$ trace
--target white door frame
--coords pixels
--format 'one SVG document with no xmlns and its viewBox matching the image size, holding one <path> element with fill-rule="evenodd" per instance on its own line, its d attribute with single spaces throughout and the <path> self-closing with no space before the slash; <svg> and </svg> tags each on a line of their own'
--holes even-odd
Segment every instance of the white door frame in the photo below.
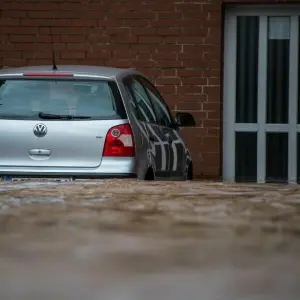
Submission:
<svg viewBox="0 0 300 300">
<path fill-rule="evenodd" d="M 284 132 L 288 133 L 288 181 L 291 183 L 297 183 L 297 132 L 300 132 L 300 125 L 297 125 L 298 82 L 298 64 L 299 42 L 299 27 L 300 5 L 277 5 L 273 4 L 260 6 L 256 5 L 234 6 L 229 7 L 225 16 L 224 74 L 223 91 L 223 181 L 235 181 L 235 132 L 241 131 L 252 132 L 257 132 L 257 183 L 265 183 L 266 178 L 266 132 Z M 290 17 L 290 48 L 289 89 L 289 124 L 266 124 L 267 53 L 268 29 L 268 16 L 286 16 Z M 259 16 L 259 37 L 258 92 L 257 123 L 253 124 L 244 123 L 236 124 L 235 121 L 236 64 L 237 44 L 236 36 L 237 30 L 237 15 L 248 16 Z"/>
</svg>

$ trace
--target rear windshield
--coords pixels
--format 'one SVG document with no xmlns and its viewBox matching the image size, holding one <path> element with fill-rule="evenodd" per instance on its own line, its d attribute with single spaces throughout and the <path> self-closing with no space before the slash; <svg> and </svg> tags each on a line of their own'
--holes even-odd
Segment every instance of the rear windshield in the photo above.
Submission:
<svg viewBox="0 0 300 300">
<path fill-rule="evenodd" d="M 90 119 L 117 119 L 124 118 L 124 109 L 118 88 L 115 82 L 106 80 L 96 81 L 67 80 L 11 79 L 0 80 L 0 119 L 38 119 L 41 114 L 49 114 L 67 116 L 75 116 L 87 117 Z"/>
</svg>

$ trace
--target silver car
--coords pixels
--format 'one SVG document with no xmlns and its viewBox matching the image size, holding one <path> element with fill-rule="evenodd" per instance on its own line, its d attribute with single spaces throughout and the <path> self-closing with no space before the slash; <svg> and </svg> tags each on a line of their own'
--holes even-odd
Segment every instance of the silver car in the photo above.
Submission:
<svg viewBox="0 0 300 300">
<path fill-rule="evenodd" d="M 105 178 L 134 178 L 150 180 L 157 179 L 191 180 L 193 172 L 192 157 L 179 133 L 181 126 L 195 126 L 194 118 L 188 113 L 177 113 L 176 121 L 172 116 L 167 105 L 158 91 L 142 74 L 134 70 L 91 66 L 58 66 L 57 70 L 53 70 L 51 66 L 0 69 L 0 176 L 18 177 Z"/>
</svg>

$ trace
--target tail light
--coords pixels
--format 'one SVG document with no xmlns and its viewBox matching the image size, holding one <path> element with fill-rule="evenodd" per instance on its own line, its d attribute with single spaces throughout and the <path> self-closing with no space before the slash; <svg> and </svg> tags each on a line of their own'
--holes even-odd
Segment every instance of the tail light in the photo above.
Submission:
<svg viewBox="0 0 300 300">
<path fill-rule="evenodd" d="M 130 124 L 121 124 L 123 125 L 118 125 L 111 128 L 108 132 L 106 136 L 103 154 L 104 157 L 135 157 L 135 151 L 134 140 L 132 130 Z"/>
</svg>

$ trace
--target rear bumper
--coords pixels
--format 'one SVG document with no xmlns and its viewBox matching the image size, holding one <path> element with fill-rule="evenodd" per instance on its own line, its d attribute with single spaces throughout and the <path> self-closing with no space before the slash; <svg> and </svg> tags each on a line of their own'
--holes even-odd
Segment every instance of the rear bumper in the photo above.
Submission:
<svg viewBox="0 0 300 300">
<path fill-rule="evenodd" d="M 68 168 L 54 167 L 14 167 L 16 166 L 8 167 L 0 167 L 0 177 L 6 177 L 4 176 L 12 177 L 35 178 L 51 177 L 52 178 L 58 177 L 63 178 L 63 177 L 70 178 L 70 177 L 75 178 L 136 178 L 135 165 L 135 158 L 124 157 L 120 158 L 103 158 L 100 166 L 96 168 Z"/>
<path fill-rule="evenodd" d="M 2 179 L 3 180 L 11 178 L 41 178 L 49 178 L 53 179 L 58 178 L 72 178 L 73 180 L 80 179 L 132 179 L 137 178 L 137 174 L 134 173 L 130 174 L 95 174 L 78 174 L 74 175 L 56 174 L 53 173 L 49 174 L 45 173 L 33 174 L 29 174 L 25 173 L 21 174 L 20 173 L 16 174 L 12 173 L 13 174 L 0 174 L 0 180 Z"/>
</svg>

